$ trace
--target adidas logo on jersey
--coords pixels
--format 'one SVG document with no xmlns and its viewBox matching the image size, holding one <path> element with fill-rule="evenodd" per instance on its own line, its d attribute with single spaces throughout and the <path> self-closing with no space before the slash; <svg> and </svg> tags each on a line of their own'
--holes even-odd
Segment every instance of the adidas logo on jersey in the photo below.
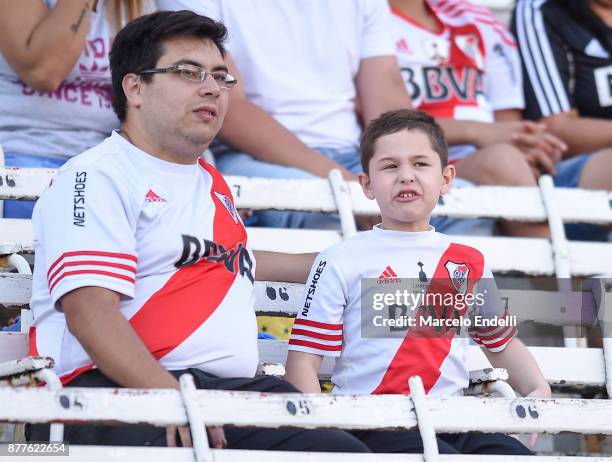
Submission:
<svg viewBox="0 0 612 462">
<path fill-rule="evenodd" d="M 386 284 L 400 282 L 400 279 L 390 266 L 387 266 L 383 272 L 379 275 L 377 283 L 380 284 Z"/>
<path fill-rule="evenodd" d="M 398 53 L 402 53 L 411 54 L 412 52 L 408 44 L 404 38 L 403 38 L 396 42 L 396 49 Z"/>
<path fill-rule="evenodd" d="M 147 193 L 145 197 L 145 202 L 167 202 L 167 200 L 161 197 L 154 192 L 150 189 Z"/>
</svg>

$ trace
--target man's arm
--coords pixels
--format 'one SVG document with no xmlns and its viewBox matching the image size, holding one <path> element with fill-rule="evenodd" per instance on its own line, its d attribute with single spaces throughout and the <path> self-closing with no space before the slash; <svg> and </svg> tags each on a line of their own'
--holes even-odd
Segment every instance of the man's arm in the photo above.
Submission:
<svg viewBox="0 0 612 462">
<path fill-rule="evenodd" d="M 361 59 L 356 79 L 357 96 L 359 104 L 363 126 L 367 126 L 371 121 L 383 113 L 392 110 L 412 108 L 412 104 L 399 69 L 395 56 L 377 56 Z"/>
<path fill-rule="evenodd" d="M 319 355 L 297 351 L 289 351 L 287 359 L 285 379 L 303 393 L 321 393 L 320 384 L 318 380 L 318 373 L 323 357 Z"/>
<path fill-rule="evenodd" d="M 276 281 L 302 283 L 306 282 L 315 258 L 319 254 L 315 253 L 292 254 L 266 251 L 253 251 L 257 262 L 256 269 L 255 279 L 262 281 Z"/>
<path fill-rule="evenodd" d="M 242 84 L 242 79 L 230 53 L 224 58 L 231 74 L 238 78 L 238 85 L 231 91 L 229 109 L 219 135 L 220 139 L 237 150 L 248 153 L 257 159 L 265 162 L 298 168 L 321 177 L 326 177 L 333 168 L 337 168 L 341 170 L 346 179 L 352 179 L 352 175 L 348 171 L 332 160 L 305 145 L 299 138 L 274 119 L 270 114 L 248 100 Z"/>
<path fill-rule="evenodd" d="M 522 396 L 529 397 L 536 397 L 549 398 L 551 395 L 551 390 L 538 365 L 533 356 L 521 341 L 514 337 L 501 352 L 491 352 L 485 348 L 483 351 L 493 366 L 499 368 L 505 368 L 508 372 L 510 385 L 519 392 Z"/>
<path fill-rule="evenodd" d="M 167 388 L 180 389 L 178 381 L 166 370 L 160 364 L 151 354 L 128 322 L 119 311 L 119 296 L 116 292 L 100 287 L 83 287 L 68 293 L 61 298 L 61 303 L 69 330 L 80 343 L 103 374 L 123 387 L 138 388 Z"/>
<path fill-rule="evenodd" d="M 83 347 L 100 371 L 107 377 L 123 387 L 134 388 L 163 388 L 180 389 L 177 379 L 165 369 L 161 365 L 152 355 L 128 322 L 119 311 L 119 296 L 116 292 L 100 287 L 83 287 L 67 293 L 60 300 L 69 330 Z M 166 430 L 167 446 L 177 446 L 176 432 L 178 432 L 182 446 L 192 446 L 189 428 L 169 426 Z M 221 448 L 227 445 L 222 427 L 212 427 L 208 429 L 213 447 Z"/>
<path fill-rule="evenodd" d="M 70 73 L 84 49 L 92 8 L 95 2 L 91 0 L 60 0 L 51 11 L 42 0 L 32 0 L 25 2 L 14 2 L 7 0 L 1 0 L 0 5 L 0 52 L 22 80 L 38 91 L 54 91 Z"/>
</svg>

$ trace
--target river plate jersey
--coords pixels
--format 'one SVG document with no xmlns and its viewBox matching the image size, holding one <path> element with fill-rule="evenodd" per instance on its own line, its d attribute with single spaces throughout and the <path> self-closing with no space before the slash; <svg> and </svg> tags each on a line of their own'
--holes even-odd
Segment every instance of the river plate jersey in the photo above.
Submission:
<svg viewBox="0 0 612 462">
<path fill-rule="evenodd" d="M 232 194 L 219 172 L 202 160 L 197 164 L 183 165 L 163 161 L 138 149 L 118 134 L 114 133 L 105 141 L 71 160 L 61 168 L 36 205 L 33 217 L 36 258 L 31 305 L 35 321 L 31 333 L 30 354 L 48 356 L 55 360 L 55 370 L 65 383 L 93 366 L 91 359 L 69 331 L 59 301 L 64 294 L 81 287 L 92 286 L 105 288 L 121 294 L 120 310 L 150 351 L 167 370 L 198 368 L 222 377 L 251 377 L 255 374 L 258 358 L 256 339 L 257 331 L 253 306 L 254 256 L 248 248 L 246 231 L 234 207 Z"/>
<path fill-rule="evenodd" d="M 475 6 L 463 0 L 428 0 L 427 4 L 439 24 L 439 32 L 433 32 L 424 28 L 400 11 L 393 9 L 393 27 L 398 63 L 415 107 L 435 117 L 490 122 L 494 121 L 494 111 L 506 109 L 520 109 L 524 107 L 520 63 L 514 40 L 501 23 L 485 8 Z"/>
<path fill-rule="evenodd" d="M 375 227 L 322 252 L 314 263 L 290 338 L 289 349 L 318 355 L 338 357 L 332 374 L 333 394 L 356 394 L 408 393 L 408 379 L 413 375 L 421 376 L 427 393 L 442 396 L 460 394 L 470 381 L 466 366 L 469 338 L 492 351 L 501 351 L 516 332 L 507 310 L 499 297 L 491 272 L 479 251 L 471 247 L 455 243 L 448 237 L 433 230 L 413 233 L 385 230 Z M 499 320 L 496 325 L 478 326 L 476 321 L 470 327 L 442 330 L 443 335 L 427 335 L 428 331 L 418 327 L 410 327 L 399 335 L 365 336 L 364 326 L 370 321 L 374 306 L 362 302 L 362 285 L 372 281 L 375 291 L 377 285 L 385 286 L 386 291 L 395 285 L 399 286 L 408 279 L 422 285 L 427 294 L 482 293 L 478 317 Z M 434 318 L 453 317 L 442 313 L 437 306 L 432 313 Z"/>
</svg>

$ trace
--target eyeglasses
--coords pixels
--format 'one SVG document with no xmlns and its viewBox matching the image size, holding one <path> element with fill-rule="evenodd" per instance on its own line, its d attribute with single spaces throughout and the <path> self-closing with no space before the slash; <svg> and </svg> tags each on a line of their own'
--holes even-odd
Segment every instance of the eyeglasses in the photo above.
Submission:
<svg viewBox="0 0 612 462">
<path fill-rule="evenodd" d="M 138 75 L 146 74 L 165 73 L 177 73 L 181 77 L 187 80 L 198 82 L 203 82 L 209 73 L 220 88 L 228 90 L 234 87 L 238 82 L 235 77 L 223 71 L 210 72 L 198 66 L 183 64 L 180 65 L 164 68 L 149 69 L 138 72 Z"/>
</svg>

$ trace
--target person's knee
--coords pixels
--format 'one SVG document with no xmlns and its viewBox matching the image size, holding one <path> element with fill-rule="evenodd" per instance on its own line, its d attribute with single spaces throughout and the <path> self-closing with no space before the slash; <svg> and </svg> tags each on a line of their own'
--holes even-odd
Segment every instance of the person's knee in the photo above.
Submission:
<svg viewBox="0 0 612 462">
<path fill-rule="evenodd" d="M 535 182 L 528 163 L 525 157 L 520 150 L 509 144 L 500 143 L 483 149 L 474 154 L 474 158 L 469 164 L 470 174 L 469 178 L 479 184 L 491 184 L 515 186 L 522 185 L 533 185 Z M 458 165 L 459 174 L 461 177 L 461 169 Z"/>
</svg>

